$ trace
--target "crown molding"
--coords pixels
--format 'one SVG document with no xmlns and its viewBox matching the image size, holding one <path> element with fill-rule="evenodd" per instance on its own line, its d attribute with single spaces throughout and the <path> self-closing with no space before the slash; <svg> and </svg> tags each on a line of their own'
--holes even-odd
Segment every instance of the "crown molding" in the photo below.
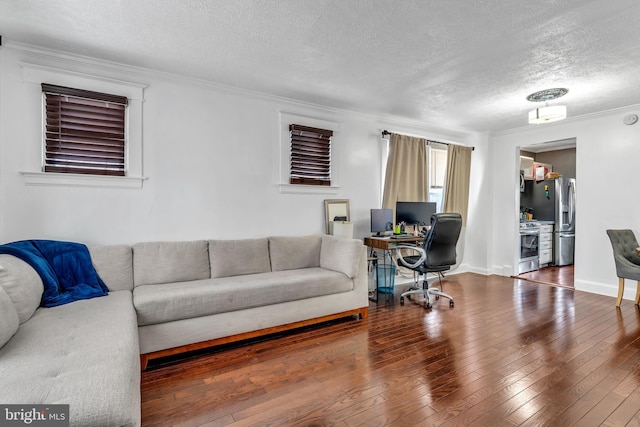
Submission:
<svg viewBox="0 0 640 427">
<path fill-rule="evenodd" d="M 420 130 L 420 133 L 440 133 L 459 138 L 465 138 L 469 135 L 480 133 L 469 129 L 443 127 L 437 124 L 398 116 L 375 114 L 327 106 L 299 100 L 225 84 L 209 80 L 132 65 L 115 62 L 66 52 L 12 41 L 8 41 L 3 47 L 19 51 L 29 58 L 21 61 L 28 62 L 30 66 L 57 67 L 61 66 L 72 69 L 87 67 L 94 69 L 91 73 L 108 74 L 134 74 L 137 80 L 144 80 L 150 77 L 167 81 L 182 83 L 209 88 L 226 93 L 279 103 L 334 115 L 339 115 L 379 122 L 393 126 L 412 127 Z M 55 62 L 55 66 L 46 63 L 49 61 Z M 37 64 L 43 61 L 46 64 Z"/>
</svg>

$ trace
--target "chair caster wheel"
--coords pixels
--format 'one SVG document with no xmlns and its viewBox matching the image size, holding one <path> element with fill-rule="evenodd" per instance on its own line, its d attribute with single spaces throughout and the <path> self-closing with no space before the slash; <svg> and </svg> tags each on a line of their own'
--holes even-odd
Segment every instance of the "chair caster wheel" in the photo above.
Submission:
<svg viewBox="0 0 640 427">
<path fill-rule="evenodd" d="M 404 304 L 404 297 L 400 297 L 400 305 L 403 306 Z"/>
<path fill-rule="evenodd" d="M 426 309 L 431 309 L 432 307 L 433 306 L 429 303 L 426 303 L 425 306 Z"/>
<path fill-rule="evenodd" d="M 452 309 L 454 306 L 454 301 L 450 300 L 449 305 Z"/>
<path fill-rule="evenodd" d="M 436 301 L 439 300 L 439 295 L 436 295 L 435 298 Z"/>
</svg>

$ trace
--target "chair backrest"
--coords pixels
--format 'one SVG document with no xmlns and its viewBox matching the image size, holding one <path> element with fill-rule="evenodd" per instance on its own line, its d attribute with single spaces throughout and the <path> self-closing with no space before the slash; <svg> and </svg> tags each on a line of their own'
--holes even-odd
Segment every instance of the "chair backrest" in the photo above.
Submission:
<svg viewBox="0 0 640 427">
<path fill-rule="evenodd" d="M 462 219 L 460 213 L 438 213 L 431 216 L 431 227 L 424 240 L 424 247 L 426 254 L 426 259 L 424 264 L 428 267 L 451 266 L 456 263 L 456 246 L 460 233 L 462 225 Z"/>
<path fill-rule="evenodd" d="M 617 273 L 619 277 L 631 278 L 629 275 L 628 266 L 620 260 L 626 260 L 634 264 L 640 264 L 640 259 L 635 249 L 639 246 L 635 235 L 633 231 L 629 229 L 608 229 L 606 232 L 610 239 L 613 248 L 614 260 L 615 260 Z"/>
<path fill-rule="evenodd" d="M 635 248 L 639 246 L 635 235 L 633 231 L 629 229 L 608 229 L 606 232 L 610 239 L 613 248 L 614 256 L 617 255 L 629 260 L 632 260 L 636 254 Z"/>
</svg>

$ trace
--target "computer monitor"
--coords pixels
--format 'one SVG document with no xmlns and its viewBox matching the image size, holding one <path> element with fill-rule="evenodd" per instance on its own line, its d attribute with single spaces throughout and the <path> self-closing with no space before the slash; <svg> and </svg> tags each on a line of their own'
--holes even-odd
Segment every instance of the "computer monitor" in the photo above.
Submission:
<svg viewBox="0 0 640 427">
<path fill-rule="evenodd" d="M 417 224 L 420 225 L 430 225 L 431 216 L 436 213 L 437 206 L 435 202 L 396 202 L 396 222 L 399 223 L 404 221 L 406 224 L 413 225 Z"/>
<path fill-rule="evenodd" d="M 377 235 L 381 235 L 381 233 L 393 230 L 393 209 L 371 209 L 371 232 Z"/>
</svg>

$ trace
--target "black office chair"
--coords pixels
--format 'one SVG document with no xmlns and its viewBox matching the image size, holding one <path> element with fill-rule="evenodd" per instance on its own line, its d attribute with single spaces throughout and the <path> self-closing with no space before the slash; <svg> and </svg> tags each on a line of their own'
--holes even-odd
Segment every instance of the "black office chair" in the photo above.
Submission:
<svg viewBox="0 0 640 427">
<path fill-rule="evenodd" d="M 633 231 L 628 229 L 617 230 L 609 229 L 606 232 L 610 239 L 612 245 L 617 277 L 619 278 L 618 295 L 616 302 L 616 306 L 620 306 L 622 300 L 624 289 L 624 279 L 628 279 L 637 281 L 637 289 L 635 301 L 636 306 L 640 303 L 640 257 L 636 251 L 639 245 L 637 240 Z"/>
<path fill-rule="evenodd" d="M 430 295 L 434 295 L 436 299 L 440 297 L 448 298 L 450 306 L 454 306 L 453 297 L 441 291 L 443 272 L 448 271 L 456 262 L 456 246 L 462 226 L 462 219 L 459 213 L 438 213 L 431 216 L 431 227 L 424 239 L 423 247 L 404 245 L 397 245 L 396 250 L 399 264 L 414 271 L 414 285 L 400 295 L 400 303 L 404 305 L 404 298 L 414 294 L 423 294 L 426 308 L 431 309 Z M 427 273 L 435 273 L 438 277 L 440 288 L 429 287 Z M 420 254 L 415 256 L 403 256 L 401 249 L 412 249 Z M 418 286 L 420 275 L 424 275 L 422 287 Z"/>
</svg>

